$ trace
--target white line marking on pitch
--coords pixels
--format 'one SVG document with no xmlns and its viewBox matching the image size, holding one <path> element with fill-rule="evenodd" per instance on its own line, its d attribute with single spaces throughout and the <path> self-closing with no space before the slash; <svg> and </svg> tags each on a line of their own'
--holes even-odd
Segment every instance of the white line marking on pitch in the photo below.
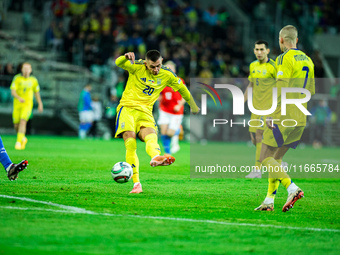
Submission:
<svg viewBox="0 0 340 255">
<path fill-rule="evenodd" d="M 56 207 L 60 207 L 60 208 L 64 209 L 78 213 L 83 213 L 92 214 L 95 212 L 88 211 L 85 209 L 80 208 L 76 207 L 59 204 L 50 202 L 36 200 L 28 198 L 22 197 L 17 197 L 13 196 L 3 195 L 0 194 L 0 197 L 12 199 L 15 199 L 30 202 L 43 204 Z"/>
<path fill-rule="evenodd" d="M 328 163 L 328 164 L 333 163 L 333 164 L 340 163 L 340 161 L 339 160 L 331 159 L 321 159 L 321 162 Z"/>
<path fill-rule="evenodd" d="M 179 218 L 156 216 L 129 215 L 114 214 L 106 213 L 98 213 L 84 209 L 76 207 L 42 201 L 32 199 L 23 197 L 18 197 L 3 195 L 0 194 L 0 197 L 21 200 L 36 203 L 44 204 L 52 206 L 59 207 L 66 210 L 56 210 L 44 208 L 28 208 L 18 207 L 4 206 L 0 206 L 0 208 L 6 209 L 25 210 L 31 210 L 48 211 L 60 213 L 66 213 L 87 214 L 103 216 L 116 217 L 126 217 L 148 219 L 163 220 L 180 221 L 187 222 L 204 223 L 224 225 L 235 226 L 260 227 L 283 229 L 310 231 L 325 232 L 340 232 L 340 229 L 332 229 L 312 228 L 308 228 L 287 226 L 283 226 L 267 224 L 243 223 L 238 223 L 224 222 L 209 220 L 202 220 L 183 218 Z"/>
</svg>

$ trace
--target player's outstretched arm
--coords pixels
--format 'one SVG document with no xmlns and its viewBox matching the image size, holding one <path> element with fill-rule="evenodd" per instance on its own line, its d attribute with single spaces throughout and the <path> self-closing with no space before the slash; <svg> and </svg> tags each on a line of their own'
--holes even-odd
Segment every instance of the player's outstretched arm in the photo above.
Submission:
<svg viewBox="0 0 340 255">
<path fill-rule="evenodd" d="M 194 99 L 189 91 L 185 85 L 182 85 L 178 91 L 186 102 L 188 103 L 191 109 L 191 113 L 193 113 L 195 115 L 199 113 L 200 112 L 200 108 L 197 105 Z"/>
<path fill-rule="evenodd" d="M 129 71 L 127 72 L 133 73 L 135 70 L 134 64 L 135 60 L 135 54 L 133 52 L 129 52 L 117 58 L 115 62 L 117 66 L 123 69 Z"/>
<path fill-rule="evenodd" d="M 132 64 L 135 60 L 135 54 L 132 52 L 127 52 L 129 53 L 125 53 L 124 55 L 127 60 L 131 60 Z"/>
</svg>

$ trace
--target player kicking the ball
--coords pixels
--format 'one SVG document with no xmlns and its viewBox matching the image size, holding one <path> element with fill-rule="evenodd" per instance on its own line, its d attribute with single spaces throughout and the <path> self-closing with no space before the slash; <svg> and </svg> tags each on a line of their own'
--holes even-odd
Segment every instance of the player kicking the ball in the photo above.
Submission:
<svg viewBox="0 0 340 255">
<path fill-rule="evenodd" d="M 273 121 L 267 119 L 267 126 L 264 132 L 260 160 L 263 166 L 279 169 L 279 172 L 269 171 L 269 183 L 267 196 L 262 204 L 254 210 L 271 211 L 274 209 L 274 199 L 280 182 L 287 189 L 288 197 L 286 202 L 282 209 L 284 213 L 294 206 L 295 202 L 304 196 L 304 192 L 300 189 L 282 169 L 281 165 L 282 159 L 289 148 L 296 148 L 301 138 L 304 129 L 306 125 L 306 116 L 296 105 L 292 104 L 286 106 L 286 115 L 281 115 L 281 88 L 288 87 L 306 88 L 313 96 L 315 93 L 314 70 L 314 65 L 311 59 L 303 52 L 296 48 L 298 32 L 294 26 L 289 25 L 282 28 L 279 35 L 279 39 L 280 47 L 283 53 L 276 58 L 277 74 L 277 80 L 276 84 L 278 95 L 278 105 L 276 110 L 273 115 Z M 307 97 L 302 93 L 287 93 L 288 99 L 298 99 Z M 275 123 L 281 123 L 285 119 L 285 126 Z M 301 104 L 307 109 L 307 103 Z"/>
<path fill-rule="evenodd" d="M 117 58 L 116 61 L 117 66 L 129 72 L 129 76 L 124 93 L 117 108 L 116 132 L 115 137 L 124 139 L 126 151 L 126 162 L 132 166 L 134 187 L 130 193 L 142 193 L 142 188 L 139 177 L 139 160 L 136 152 L 137 146 L 136 141 L 136 137 L 146 143 L 146 151 L 151 158 L 150 164 L 152 167 L 159 166 L 166 166 L 172 164 L 176 159 L 171 156 L 161 156 L 157 135 L 157 127 L 152 114 L 153 106 L 162 90 L 169 85 L 174 91 L 178 91 L 185 100 L 190 106 L 193 114 L 197 114 L 200 110 L 191 96 L 190 93 L 180 78 L 168 68 L 162 65 L 162 58 L 160 54 L 157 50 L 151 50 L 146 53 L 146 60 L 135 60 L 135 56 L 133 52 L 129 52 Z"/>
</svg>

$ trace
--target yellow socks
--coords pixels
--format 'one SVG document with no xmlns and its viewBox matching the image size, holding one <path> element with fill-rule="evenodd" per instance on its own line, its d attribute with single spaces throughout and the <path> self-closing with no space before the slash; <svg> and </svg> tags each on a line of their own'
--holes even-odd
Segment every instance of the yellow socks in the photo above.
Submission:
<svg viewBox="0 0 340 255">
<path fill-rule="evenodd" d="M 132 178 L 134 183 L 139 182 L 140 182 L 139 177 L 139 160 L 136 152 L 137 148 L 136 139 L 132 138 L 128 138 L 125 142 L 126 152 L 126 162 L 130 164 L 132 166 L 133 170 L 133 176 Z"/>
<path fill-rule="evenodd" d="M 260 156 L 261 152 L 262 142 L 260 143 L 256 143 L 256 157 L 255 164 L 256 170 L 261 170 L 261 165 L 262 165 L 260 161 Z"/>
<path fill-rule="evenodd" d="M 277 191 L 279 184 L 279 180 L 275 178 L 268 178 L 268 188 L 267 197 L 272 198 L 274 199 L 277 192 Z"/>
<path fill-rule="evenodd" d="M 282 160 L 278 160 L 280 161 L 280 163 L 273 158 L 274 157 L 267 157 L 262 163 L 262 165 L 267 167 L 268 168 L 267 170 L 269 174 L 269 178 L 274 178 L 279 180 L 285 188 L 289 188 L 288 187 L 292 182 L 290 178 L 287 173 L 284 172 L 282 167 L 281 164 L 280 164 Z"/>
<path fill-rule="evenodd" d="M 151 159 L 155 157 L 156 156 L 160 155 L 160 147 L 158 143 L 157 135 L 154 133 L 152 133 L 145 136 L 146 150 L 147 154 L 151 157 Z"/>
<path fill-rule="evenodd" d="M 17 136 L 17 142 L 18 142 L 22 143 L 23 139 L 24 139 L 25 135 L 24 133 L 19 133 L 18 131 Z"/>
</svg>

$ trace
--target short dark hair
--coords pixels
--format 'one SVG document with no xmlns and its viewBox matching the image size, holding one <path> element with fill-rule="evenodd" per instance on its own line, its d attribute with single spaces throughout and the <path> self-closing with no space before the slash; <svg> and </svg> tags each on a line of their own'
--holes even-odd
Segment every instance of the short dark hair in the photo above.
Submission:
<svg viewBox="0 0 340 255">
<path fill-rule="evenodd" d="M 150 60 L 154 62 L 156 62 L 161 56 L 160 52 L 157 50 L 149 50 L 146 54 L 146 59 Z"/>
<path fill-rule="evenodd" d="M 268 42 L 264 40 L 257 40 L 255 43 L 255 45 L 264 44 L 267 49 L 268 47 Z"/>
</svg>

